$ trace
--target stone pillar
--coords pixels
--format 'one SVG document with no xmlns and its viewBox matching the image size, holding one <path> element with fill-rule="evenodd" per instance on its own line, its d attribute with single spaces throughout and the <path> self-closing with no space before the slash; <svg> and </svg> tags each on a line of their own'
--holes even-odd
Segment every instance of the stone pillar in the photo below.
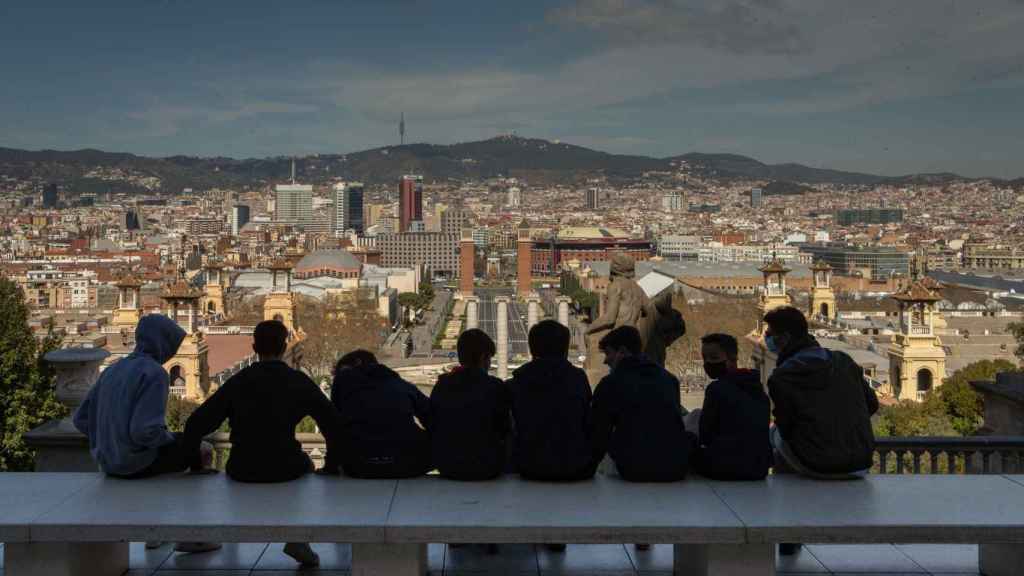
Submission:
<svg viewBox="0 0 1024 576">
<path fill-rule="evenodd" d="M 466 330 L 479 328 L 479 298 L 474 296 L 466 299 Z"/>
<path fill-rule="evenodd" d="M 67 418 L 47 422 L 25 434 L 24 439 L 27 445 L 36 451 L 35 463 L 37 472 L 95 472 L 98 468 L 90 453 L 87 438 L 74 427 L 72 420 L 75 411 L 82 403 L 99 376 L 99 368 L 103 360 L 111 354 L 107 350 L 96 348 L 67 348 L 49 352 L 43 357 L 56 370 L 56 398 L 70 410 Z"/>
<path fill-rule="evenodd" d="M 473 237 L 473 230 L 467 227 L 462 229 L 459 246 L 460 261 L 459 276 L 459 291 L 464 297 L 472 295 L 474 291 L 475 265 L 475 243 Z"/>
<path fill-rule="evenodd" d="M 527 328 L 528 330 L 538 323 L 540 312 L 540 300 L 537 296 L 532 296 L 527 299 L 527 305 L 528 309 L 527 316 Z"/>
<path fill-rule="evenodd" d="M 508 316 L 508 307 L 511 300 L 507 297 L 503 296 L 495 299 L 497 306 L 496 316 L 497 330 L 497 339 L 496 343 L 498 367 L 498 378 L 504 379 L 508 378 L 509 335 Z"/>
<path fill-rule="evenodd" d="M 1014 373 L 1001 373 L 996 375 L 996 380 L 992 382 L 979 381 L 970 383 L 983 399 L 984 410 L 983 419 L 984 423 L 983 428 L 984 434 L 995 436 L 1019 436 L 1024 435 L 1024 374 Z"/>
<path fill-rule="evenodd" d="M 561 296 L 557 298 L 556 297 L 558 322 L 564 326 L 569 327 L 569 310 L 571 299 L 565 296 Z"/>
</svg>

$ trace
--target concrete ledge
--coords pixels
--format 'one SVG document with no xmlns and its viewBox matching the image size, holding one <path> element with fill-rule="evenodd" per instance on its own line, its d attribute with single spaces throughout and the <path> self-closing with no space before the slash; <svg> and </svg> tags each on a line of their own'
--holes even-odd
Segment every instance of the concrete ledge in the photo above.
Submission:
<svg viewBox="0 0 1024 576">
<path fill-rule="evenodd" d="M 95 474 L 25 473 L 1 473 L 0 478 L 0 542 L 12 543 L 29 541 L 31 536 L 30 524 L 43 514 L 58 508 L 73 495 L 99 480 L 99 476 Z"/>
<path fill-rule="evenodd" d="M 741 543 L 745 541 L 745 530 L 739 520 L 704 481 L 661 484 L 628 483 L 616 478 L 599 476 L 591 481 L 568 483 L 541 483 L 506 477 L 490 482 L 453 482 L 434 477 L 400 481 L 388 520 L 387 540 L 391 542 L 546 543 L 607 543 L 636 542 Z"/>
<path fill-rule="evenodd" d="M 153 540 L 238 542 L 273 541 L 382 542 L 385 538 L 385 525 L 396 482 L 392 480 L 371 481 L 310 475 L 294 482 L 270 484 L 249 484 L 233 482 L 222 474 L 208 476 L 168 476 L 138 481 L 121 480 L 93 475 L 94 482 L 55 509 L 36 518 L 30 528 L 30 540 L 42 542 L 88 542 Z"/>
<path fill-rule="evenodd" d="M 930 475 L 908 476 L 878 475 L 851 481 L 817 481 L 789 475 L 771 477 L 763 483 L 712 483 L 713 489 L 746 525 L 748 542 L 861 543 L 945 543 L 1024 542 L 1024 487 L 1002 476 L 948 476 Z"/>
</svg>

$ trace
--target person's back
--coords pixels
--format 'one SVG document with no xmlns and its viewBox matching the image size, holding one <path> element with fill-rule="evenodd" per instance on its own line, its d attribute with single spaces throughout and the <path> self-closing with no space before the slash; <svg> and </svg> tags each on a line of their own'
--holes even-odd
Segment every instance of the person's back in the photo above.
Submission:
<svg viewBox="0 0 1024 576">
<path fill-rule="evenodd" d="M 425 427 L 429 427 L 429 399 L 413 385 L 403 379 L 391 369 L 378 363 L 370 352 L 358 351 L 342 357 L 338 364 L 331 393 L 331 400 L 340 412 L 344 448 L 342 456 L 342 467 L 348 476 L 372 478 L 398 478 L 422 475 L 431 469 L 430 441 L 427 431 L 416 424 L 416 419 Z"/>
<path fill-rule="evenodd" d="M 600 346 L 612 371 L 597 385 L 593 400 L 593 435 L 595 463 L 599 462 L 607 450 L 624 480 L 643 482 L 660 482 L 682 480 L 686 475 L 693 439 L 686 431 L 683 423 L 678 380 L 663 368 L 641 354 L 642 347 L 640 334 L 634 327 L 623 326 L 614 330 L 601 340 Z"/>
<path fill-rule="evenodd" d="M 848 474 L 869 469 L 872 465 L 874 438 L 869 417 L 879 408 L 877 398 L 863 377 L 863 370 L 847 354 L 822 348 L 806 331 L 806 321 L 801 325 L 789 309 L 777 309 L 766 316 L 771 344 L 779 353 L 777 366 L 769 378 L 768 385 L 774 407 L 775 425 L 785 445 L 808 470 L 820 474 Z M 796 328 L 790 328 L 788 315 L 793 315 Z"/>
<path fill-rule="evenodd" d="M 278 482 L 296 479 L 311 471 L 311 463 L 295 436 L 296 427 L 304 417 L 312 416 L 326 437 L 331 439 L 339 424 L 337 411 L 324 394 L 309 377 L 280 360 L 259 361 L 233 376 L 205 403 L 191 415 L 186 428 L 186 439 L 194 443 L 218 427 L 226 416 L 230 426 L 231 452 L 225 470 L 232 479 L 247 482 Z M 333 446 L 328 446 L 328 463 L 335 456 Z"/>
<path fill-rule="evenodd" d="M 89 438 L 90 451 L 102 470 L 108 474 L 119 476 L 132 476 L 143 472 L 157 461 L 163 447 L 175 445 L 176 439 L 166 428 L 166 405 L 169 388 L 168 376 L 162 365 L 174 356 L 186 334 L 175 322 L 163 315 L 152 314 L 142 317 L 136 329 L 136 342 L 134 352 L 105 369 L 74 416 L 74 422 L 77 428 Z M 178 471 L 184 471 L 185 465 L 180 457 L 181 463 Z"/>
<path fill-rule="evenodd" d="M 505 383 L 478 369 L 461 369 L 440 377 L 430 396 L 432 453 L 435 467 L 442 476 L 462 480 L 479 480 L 493 478 L 501 474 L 505 464 L 506 440 L 509 429 L 509 397 Z"/>
<path fill-rule="evenodd" d="M 518 472 L 524 477 L 541 480 L 578 480 L 593 476 L 595 468 L 591 460 L 590 423 L 590 408 L 592 394 L 585 372 L 569 363 L 566 356 L 569 342 L 569 330 L 552 320 L 545 320 L 534 326 L 529 333 L 529 346 L 534 359 L 517 369 L 509 383 L 514 430 L 513 460 Z"/>
</svg>

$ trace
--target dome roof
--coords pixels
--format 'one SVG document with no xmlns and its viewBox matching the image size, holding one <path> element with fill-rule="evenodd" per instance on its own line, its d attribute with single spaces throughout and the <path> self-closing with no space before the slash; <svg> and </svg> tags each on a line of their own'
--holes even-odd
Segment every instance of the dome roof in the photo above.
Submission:
<svg viewBox="0 0 1024 576">
<path fill-rule="evenodd" d="M 295 268 L 295 272 L 300 273 L 307 271 L 314 271 L 328 268 L 333 269 L 359 269 L 361 266 L 361 261 L 346 250 L 340 249 L 324 249 L 311 252 L 298 261 Z"/>
</svg>

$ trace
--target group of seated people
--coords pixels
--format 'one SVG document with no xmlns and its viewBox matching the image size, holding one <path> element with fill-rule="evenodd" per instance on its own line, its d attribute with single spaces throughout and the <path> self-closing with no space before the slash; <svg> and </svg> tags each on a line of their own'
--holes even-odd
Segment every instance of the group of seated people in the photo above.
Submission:
<svg viewBox="0 0 1024 576">
<path fill-rule="evenodd" d="M 765 393 L 758 372 L 737 368 L 738 340 L 722 333 L 702 337 L 703 368 L 711 380 L 702 409 L 688 413 L 681 405 L 679 380 L 664 368 L 643 355 L 640 332 L 626 325 L 612 330 L 599 341 L 609 372 L 592 391 L 585 372 L 568 361 L 570 330 L 549 319 L 533 325 L 527 338 L 532 359 L 503 381 L 488 374 L 496 345 L 482 330 L 466 330 L 457 341 L 459 366 L 439 378 L 429 397 L 363 349 L 350 352 L 338 360 L 329 399 L 307 375 L 283 362 L 289 333 L 281 321 L 264 321 L 255 328 L 253 346 L 259 361 L 230 378 L 189 417 L 182 433 L 169 433 L 164 420 L 170 384 L 162 365 L 174 356 L 186 333 L 174 322 L 163 315 L 145 315 L 137 326 L 135 352 L 106 369 L 74 416 L 75 425 L 88 436 L 93 456 L 107 475 L 135 479 L 170 473 L 210 473 L 213 452 L 202 440 L 228 421 L 232 446 L 225 473 L 240 482 L 282 482 L 314 472 L 314 465 L 294 436 L 297 424 L 309 415 L 325 438 L 327 450 L 321 473 L 366 478 L 409 478 L 435 471 L 442 477 L 464 481 L 485 481 L 509 472 L 537 481 L 581 481 L 593 476 L 607 455 L 623 481 L 666 482 L 682 480 L 690 470 L 716 480 L 762 480 L 772 468 L 829 479 L 861 474 L 871 465 L 873 441 L 869 419 L 879 405 L 860 368 L 845 354 L 824 349 L 808 333 L 806 318 L 795 308 L 779 308 L 766 315 L 766 346 L 779 356 Z M 316 555 L 306 544 L 292 543 L 284 550 L 305 565 L 316 565 Z"/>
</svg>

